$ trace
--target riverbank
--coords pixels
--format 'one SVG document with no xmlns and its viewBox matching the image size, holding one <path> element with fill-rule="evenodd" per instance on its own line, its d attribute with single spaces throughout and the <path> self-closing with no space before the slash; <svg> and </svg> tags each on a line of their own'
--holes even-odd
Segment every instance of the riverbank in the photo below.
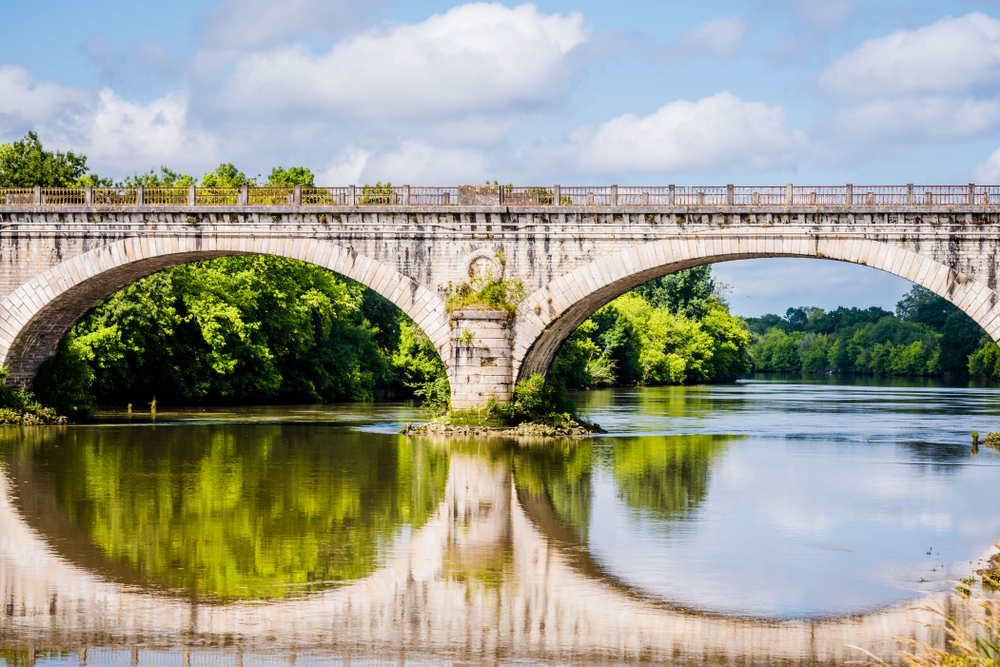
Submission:
<svg viewBox="0 0 1000 667">
<path fill-rule="evenodd" d="M 0 408 L 0 425 L 64 425 L 70 422 L 65 416 L 58 415 L 53 409 L 40 407 L 34 410 L 28 409 L 6 408 Z"/>
<path fill-rule="evenodd" d="M 60 425 L 69 423 L 68 418 L 59 414 L 55 409 L 45 406 L 38 402 L 32 393 L 6 387 L 5 382 L 7 378 L 8 370 L 4 366 L 0 370 L 0 425 Z"/>
</svg>

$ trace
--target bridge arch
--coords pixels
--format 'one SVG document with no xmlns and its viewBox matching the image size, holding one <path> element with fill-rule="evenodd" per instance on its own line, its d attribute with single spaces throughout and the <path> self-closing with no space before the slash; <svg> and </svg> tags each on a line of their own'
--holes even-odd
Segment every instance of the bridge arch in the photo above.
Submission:
<svg viewBox="0 0 1000 667">
<path fill-rule="evenodd" d="M 385 264 L 325 240 L 266 236 L 212 236 L 190 235 L 165 238 L 133 237 L 103 245 L 67 260 L 34 277 L 0 301 L 0 363 L 9 366 L 9 384 L 29 386 L 41 364 L 55 353 L 61 340 L 83 315 L 113 293 L 146 276 L 181 264 L 227 256 L 260 254 L 279 256 L 307 262 L 349 278 L 370 288 L 397 306 L 427 334 L 442 358 L 451 380 L 453 370 L 448 312 L 441 298 L 430 290 Z"/>
<path fill-rule="evenodd" d="M 546 374 L 562 344 L 577 327 L 600 308 L 631 289 L 664 275 L 699 265 L 744 259 L 786 257 L 825 259 L 854 263 L 886 271 L 929 289 L 952 303 L 968 315 L 1000 344 L 1000 293 L 983 283 L 935 259 L 889 243 L 851 236 L 826 236 L 780 233 L 747 235 L 719 233 L 659 240 L 638 244 L 582 265 L 556 278 L 527 297 L 519 308 L 512 358 L 515 380 L 537 373 Z"/>
</svg>

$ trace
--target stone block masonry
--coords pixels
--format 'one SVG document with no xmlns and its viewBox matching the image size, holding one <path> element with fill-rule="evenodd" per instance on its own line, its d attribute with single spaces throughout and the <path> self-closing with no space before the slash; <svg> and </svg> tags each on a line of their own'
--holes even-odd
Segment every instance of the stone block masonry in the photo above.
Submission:
<svg viewBox="0 0 1000 667">
<path fill-rule="evenodd" d="M 142 277 L 185 262 L 237 254 L 273 254 L 311 262 L 372 288 L 412 318 L 431 340 L 447 367 L 454 407 L 476 407 L 492 397 L 506 401 L 517 378 L 546 372 L 564 339 L 593 312 L 627 290 L 662 275 L 701 264 L 762 257 L 803 257 L 851 262 L 894 273 L 948 299 L 976 320 L 995 340 L 1000 340 L 1000 293 L 996 284 L 1000 251 L 1000 205 L 986 204 L 852 205 L 797 204 L 785 205 L 600 205 L 552 205 L 576 194 L 568 187 L 546 205 L 536 190 L 522 193 L 527 205 L 452 204 L 417 205 L 419 190 L 405 190 L 410 205 L 278 205 L 158 206 L 0 205 L 0 361 L 10 367 L 9 383 L 29 386 L 40 364 L 54 353 L 62 337 L 84 313 L 112 293 Z M 450 314 L 444 305 L 448 284 L 464 283 L 475 259 L 500 252 L 505 255 L 507 277 L 522 279 L 529 292 L 512 320 L 467 310 Z M 477 186 L 462 192 L 462 201 L 517 200 L 496 187 Z M 460 336 L 467 327 L 478 342 L 469 347 Z"/>
<path fill-rule="evenodd" d="M 451 314 L 453 367 L 451 401 L 452 409 L 466 409 L 480 407 L 492 397 L 501 403 L 512 401 L 512 372 L 513 318 L 507 313 L 502 311 L 463 309 Z"/>
</svg>

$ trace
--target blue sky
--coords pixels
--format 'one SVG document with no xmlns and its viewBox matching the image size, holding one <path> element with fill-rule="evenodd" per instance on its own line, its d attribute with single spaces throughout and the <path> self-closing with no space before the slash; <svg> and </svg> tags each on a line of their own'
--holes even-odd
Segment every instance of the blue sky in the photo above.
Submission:
<svg viewBox="0 0 1000 667">
<path fill-rule="evenodd" d="M 199 175 L 225 160 L 252 174 L 267 174 L 272 166 L 308 165 L 325 185 L 371 182 L 454 184 L 496 179 L 523 184 L 842 184 L 1000 182 L 1000 2 L 862 2 L 851 0 L 758 0 L 754 2 L 538 2 L 531 4 L 309 0 L 146 3 L 37 1 L 6 6 L 0 30 L 0 142 L 12 141 L 34 128 L 48 147 L 85 152 L 97 173 L 115 177 L 161 165 Z M 746 315 L 779 312 L 792 305 L 892 307 L 909 284 L 873 269 L 821 261 L 755 260 L 717 265 L 716 274 L 730 286 L 733 311 Z"/>
</svg>

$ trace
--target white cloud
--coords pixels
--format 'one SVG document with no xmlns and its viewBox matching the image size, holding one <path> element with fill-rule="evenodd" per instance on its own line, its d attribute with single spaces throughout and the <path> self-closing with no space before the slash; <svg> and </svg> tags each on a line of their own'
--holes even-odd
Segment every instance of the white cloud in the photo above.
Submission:
<svg viewBox="0 0 1000 667">
<path fill-rule="evenodd" d="M 360 3 L 352 3 L 345 0 L 284 0 L 278 3 L 271 0 L 226 0 L 220 4 L 209 14 L 203 40 L 211 48 L 249 49 L 280 40 L 292 34 L 323 35 L 341 35 L 357 26 L 357 15 Z"/>
<path fill-rule="evenodd" d="M 216 140 L 211 134 L 193 128 L 190 123 L 187 97 L 179 92 L 173 92 L 145 104 L 124 100 L 108 87 L 96 94 L 54 83 L 38 82 L 27 71 L 17 67 L 0 67 L 0 136 L 7 137 L 31 129 L 38 131 L 43 143 L 52 148 L 67 149 L 87 155 L 89 166 L 99 173 L 107 174 L 109 170 L 117 174 L 164 164 L 185 168 L 210 163 L 216 156 Z"/>
<path fill-rule="evenodd" d="M 324 170 L 316 175 L 315 181 L 318 185 L 326 187 L 356 184 L 362 183 L 362 175 L 371 152 L 355 148 L 347 150 L 342 156 L 332 163 Z"/>
<path fill-rule="evenodd" d="M 478 111 L 499 111 L 553 100 L 570 68 L 567 55 L 589 38 L 580 13 L 541 15 L 533 4 L 524 4 L 510 9 L 498 3 L 464 4 L 414 25 L 399 25 L 346 38 L 326 54 L 313 55 L 302 44 L 239 57 L 223 98 L 240 110 L 261 113 L 309 109 L 362 117 L 409 117 L 434 114 L 457 115 Z"/>
<path fill-rule="evenodd" d="M 994 184 L 1000 184 L 1000 148 L 997 148 L 987 159 L 983 164 L 978 165 L 974 172 L 974 180 L 979 183 Z"/>
<path fill-rule="evenodd" d="M 86 153 L 94 165 L 104 169 L 127 170 L 138 162 L 155 166 L 166 164 L 182 166 L 208 164 L 216 157 L 216 140 L 208 133 L 191 128 L 188 123 L 188 101 L 185 95 L 174 91 L 145 105 L 124 100 L 110 89 L 100 91 L 98 103 L 81 120 L 75 132 L 83 135 Z"/>
<path fill-rule="evenodd" d="M 922 98 L 905 98 L 893 100 L 878 100 L 841 111 L 834 119 L 827 133 L 836 143 L 866 142 L 888 143 L 904 139 L 911 139 L 918 142 L 932 140 L 939 141 L 966 139 L 980 135 L 1000 125 L 1000 99 L 978 100 L 973 99 L 955 100 L 941 96 Z"/>
<path fill-rule="evenodd" d="M 13 132 L 20 132 L 25 126 L 48 121 L 61 114 L 71 113 L 87 103 L 93 96 L 87 92 L 66 87 L 56 83 L 43 83 L 35 81 L 31 73 L 23 68 L 15 66 L 0 66 L 0 136 L 6 136 Z"/>
<path fill-rule="evenodd" d="M 703 23 L 690 30 L 679 38 L 674 48 L 675 53 L 687 55 L 694 54 L 707 54 L 722 57 L 731 57 L 744 38 L 749 28 L 748 23 L 739 15 L 716 18 Z"/>
<path fill-rule="evenodd" d="M 866 41 L 825 70 L 820 77 L 820 85 L 830 93 L 843 97 L 877 97 L 911 93 L 949 93 L 965 91 L 1000 82 L 1000 22 L 978 11 L 958 18 L 946 17 L 931 25 L 915 30 L 900 30 L 886 36 Z"/>
<path fill-rule="evenodd" d="M 637 173 L 722 170 L 733 172 L 776 169 L 794 164 L 800 157 L 807 143 L 804 133 L 785 125 L 785 114 L 783 108 L 745 101 L 725 91 L 693 102 L 683 100 L 671 102 L 645 118 L 626 114 L 595 127 L 584 127 L 573 132 L 562 151 L 581 171 L 604 173 L 616 172 Z M 545 152 L 555 150 L 554 146 L 531 148 L 535 158 L 544 159 Z"/>
</svg>

